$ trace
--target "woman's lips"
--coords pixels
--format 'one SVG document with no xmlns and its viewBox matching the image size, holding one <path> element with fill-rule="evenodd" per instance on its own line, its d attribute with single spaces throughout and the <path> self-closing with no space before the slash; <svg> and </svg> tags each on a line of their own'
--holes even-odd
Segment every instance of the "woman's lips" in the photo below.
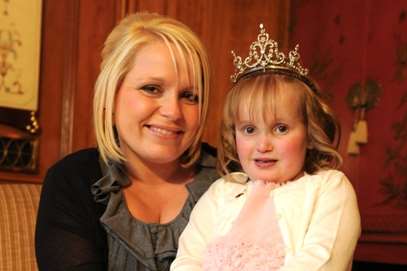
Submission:
<svg viewBox="0 0 407 271">
<path fill-rule="evenodd" d="M 152 125 L 146 125 L 145 128 L 146 126 L 149 130 L 151 132 L 155 135 L 164 138 L 175 138 L 184 132 L 180 128 L 174 127 L 167 127 Z"/>
</svg>

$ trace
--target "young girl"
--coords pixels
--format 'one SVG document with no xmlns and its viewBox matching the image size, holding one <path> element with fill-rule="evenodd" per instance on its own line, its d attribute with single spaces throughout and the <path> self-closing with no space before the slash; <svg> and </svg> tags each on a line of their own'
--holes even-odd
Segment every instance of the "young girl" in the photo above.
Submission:
<svg viewBox="0 0 407 271">
<path fill-rule="evenodd" d="M 306 271 L 319 270 L 340 271 L 351 270 L 353 252 L 360 234 L 360 219 L 355 192 L 346 176 L 337 169 L 342 162 L 336 147 L 339 140 L 339 125 L 329 107 L 322 99 L 316 86 L 307 75 L 307 70 L 301 67 L 299 61 L 298 46 L 286 56 L 278 50 L 278 44 L 269 37 L 261 24 L 257 42 L 252 43 L 250 54 L 244 61 L 235 55 L 236 74 L 231 77 L 235 85 L 228 94 L 224 110 L 219 151 L 219 165 L 225 176 L 216 181 L 202 197 L 193 210 L 189 223 L 180 238 L 177 256 L 171 267 L 172 271 L 188 270 L 229 271 L 263 271 L 281 270 Z M 232 164 L 241 165 L 242 172 L 229 173 Z"/>
</svg>

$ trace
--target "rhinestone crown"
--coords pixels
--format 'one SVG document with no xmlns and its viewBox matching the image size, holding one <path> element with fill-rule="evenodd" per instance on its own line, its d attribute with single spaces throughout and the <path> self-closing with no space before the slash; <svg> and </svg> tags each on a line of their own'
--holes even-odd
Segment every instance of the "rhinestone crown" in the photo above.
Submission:
<svg viewBox="0 0 407 271">
<path fill-rule="evenodd" d="M 235 72 L 231 77 L 232 82 L 236 83 L 242 78 L 255 73 L 264 72 L 274 72 L 293 76 L 301 80 L 314 89 L 315 87 L 312 81 L 307 77 L 308 73 L 308 69 L 302 67 L 300 63 L 299 45 L 297 44 L 293 50 L 288 52 L 288 56 L 279 51 L 278 44 L 277 42 L 269 38 L 269 35 L 262 24 L 260 24 L 260 32 L 257 37 L 257 41 L 254 41 L 250 46 L 249 55 L 243 60 L 241 56 L 237 56 L 233 50 L 231 52 L 234 58 L 233 62 L 235 67 Z"/>
</svg>

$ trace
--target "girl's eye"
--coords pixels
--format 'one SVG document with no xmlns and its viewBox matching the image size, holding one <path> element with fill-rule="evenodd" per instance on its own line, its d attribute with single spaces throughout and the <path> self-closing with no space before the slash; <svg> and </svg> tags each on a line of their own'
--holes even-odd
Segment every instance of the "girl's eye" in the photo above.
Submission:
<svg viewBox="0 0 407 271">
<path fill-rule="evenodd" d="M 288 132 L 288 128 L 287 125 L 283 124 L 279 124 L 275 126 L 274 129 L 275 133 L 278 134 L 283 135 L 281 134 L 286 134 Z"/>
<path fill-rule="evenodd" d="M 146 93 L 152 95 L 158 94 L 160 91 L 160 87 L 157 85 L 145 85 L 141 87 L 141 90 Z"/>
<path fill-rule="evenodd" d="M 256 129 L 254 126 L 248 125 L 246 127 L 245 125 L 242 129 L 243 133 L 247 135 L 250 135 L 255 133 Z"/>
<path fill-rule="evenodd" d="M 197 104 L 199 100 L 199 97 L 194 92 L 190 91 L 183 91 L 180 96 L 183 99 L 188 103 L 191 104 Z"/>
</svg>

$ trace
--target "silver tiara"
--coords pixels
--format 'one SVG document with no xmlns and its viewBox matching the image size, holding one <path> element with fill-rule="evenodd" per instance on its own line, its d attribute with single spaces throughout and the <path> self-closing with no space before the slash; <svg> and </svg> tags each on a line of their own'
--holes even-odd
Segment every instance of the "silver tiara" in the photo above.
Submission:
<svg viewBox="0 0 407 271">
<path fill-rule="evenodd" d="M 233 50 L 231 52 L 234 57 L 233 61 L 235 68 L 235 73 L 231 77 L 232 82 L 235 83 L 242 78 L 255 73 L 264 72 L 269 72 L 269 71 L 293 76 L 303 81 L 313 89 L 316 88 L 312 81 L 307 77 L 308 73 L 308 69 L 302 67 L 300 62 L 299 45 L 297 44 L 293 50 L 289 51 L 287 56 L 282 52 L 279 51 L 278 44 L 275 40 L 270 39 L 262 23 L 260 25 L 260 32 L 257 37 L 257 41 L 254 41 L 250 46 L 249 55 L 243 60 L 241 56 L 237 56 Z"/>
</svg>

